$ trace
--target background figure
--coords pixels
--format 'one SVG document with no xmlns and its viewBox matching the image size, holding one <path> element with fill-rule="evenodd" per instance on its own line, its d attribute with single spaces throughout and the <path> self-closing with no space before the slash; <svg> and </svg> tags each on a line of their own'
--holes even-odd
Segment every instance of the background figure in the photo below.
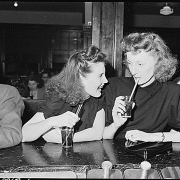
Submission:
<svg viewBox="0 0 180 180">
<path fill-rule="evenodd" d="M 161 37 L 154 33 L 146 32 L 148 33 L 132 33 L 124 37 L 121 41 L 121 47 L 125 57 L 128 68 L 132 75 L 130 78 L 120 77 L 116 77 L 109 79 L 109 84 L 105 87 L 106 111 L 106 117 L 107 123 L 103 134 L 104 139 L 111 139 L 115 137 L 124 138 L 134 141 L 167 141 L 180 142 L 180 86 L 170 80 L 176 71 L 177 59 L 173 57 L 169 49 Z M 124 118 L 120 115 L 125 111 L 125 104 L 121 97 L 123 95 L 130 95 L 136 81 L 138 84 L 134 97 L 135 106 L 134 107 L 131 118 Z"/>
<path fill-rule="evenodd" d="M 43 88 L 38 88 L 39 80 L 38 82 L 38 77 L 35 75 L 29 75 L 27 78 L 27 87 L 28 85 L 27 90 L 25 96 L 25 98 L 32 99 L 46 99 L 46 94 L 44 86 Z"/>
<path fill-rule="evenodd" d="M 49 78 L 50 78 L 59 73 L 60 71 L 59 69 L 59 71 L 52 68 L 48 68 L 44 70 L 49 71 Z"/>
<path fill-rule="evenodd" d="M 24 125 L 22 129 L 23 135 L 23 142 L 28 141 L 33 141 L 41 136 L 48 142 L 61 143 L 61 132 L 59 127 L 66 126 L 70 127 L 74 127 L 75 132 L 73 140 L 74 142 L 98 140 L 102 139 L 105 123 L 104 101 L 101 97 L 101 90 L 107 81 L 105 74 L 105 54 L 101 53 L 99 49 L 94 46 L 89 47 L 91 48 L 74 53 L 68 60 L 66 65 L 60 73 L 56 75 L 49 79 L 46 85 L 47 91 L 47 97 L 46 104 L 43 110 L 43 113 L 38 112 Z M 76 114 L 77 109 L 83 102 L 83 107 L 80 114 Z"/>
<path fill-rule="evenodd" d="M 25 78 L 23 78 L 19 75 L 13 75 L 15 76 L 11 76 L 10 81 L 9 83 L 8 81 L 8 84 L 13 86 L 17 88 L 21 96 L 24 97 L 26 95 L 27 87 L 26 83 Z"/>
<path fill-rule="evenodd" d="M 15 87 L 8 85 L 0 84 L 0 148 L 5 148 L 9 147 L 14 146 L 20 143 L 22 139 L 22 129 L 21 131 L 22 125 L 21 116 L 22 116 L 24 109 L 24 104 L 22 98 L 19 93 L 17 89 Z"/>
<path fill-rule="evenodd" d="M 44 70 L 40 73 L 40 75 L 38 87 L 40 88 L 45 87 L 45 85 L 50 77 L 50 71 L 46 69 Z"/>
</svg>

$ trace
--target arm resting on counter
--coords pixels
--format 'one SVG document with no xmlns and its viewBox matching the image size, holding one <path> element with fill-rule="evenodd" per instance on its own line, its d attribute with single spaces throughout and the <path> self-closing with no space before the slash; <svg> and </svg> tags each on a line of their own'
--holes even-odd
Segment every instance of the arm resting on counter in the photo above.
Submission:
<svg viewBox="0 0 180 180">
<path fill-rule="evenodd" d="M 87 141 L 100 140 L 102 139 L 102 135 L 104 130 L 105 122 L 105 113 L 103 109 L 101 109 L 101 110 L 97 112 L 93 125 L 93 127 L 89 128 L 86 129 L 78 132 L 74 134 L 74 137 L 73 142 L 80 142 Z M 59 128 L 56 128 L 43 135 L 43 138 L 48 142 L 61 143 L 61 132 Z"/>
<path fill-rule="evenodd" d="M 166 142 L 170 141 L 175 142 L 180 142 L 180 132 L 172 129 L 171 130 L 170 132 L 162 132 L 148 133 L 138 130 L 130 130 L 126 132 L 125 137 L 128 141 L 128 139 L 132 141 L 139 141 L 137 140 L 148 142 Z"/>
<path fill-rule="evenodd" d="M 41 136 L 47 134 L 49 132 L 53 133 L 50 131 L 56 127 L 60 127 L 65 126 L 71 127 L 75 125 L 75 124 L 79 119 L 79 117 L 75 114 L 69 111 L 57 116 L 53 116 L 46 119 L 45 120 L 44 113 L 40 112 L 38 112 L 25 124 L 24 125 L 22 129 L 23 138 L 22 142 L 31 141 L 33 141 L 37 139 Z M 52 140 L 53 142 L 53 137 Z"/>
<path fill-rule="evenodd" d="M 105 125 L 105 113 L 104 109 L 101 109 L 101 110 L 97 112 L 93 125 L 91 128 L 88 128 L 84 130 L 78 132 L 74 134 L 74 137 L 73 142 L 90 141 L 97 140 L 101 140 L 102 138 Z"/>
</svg>

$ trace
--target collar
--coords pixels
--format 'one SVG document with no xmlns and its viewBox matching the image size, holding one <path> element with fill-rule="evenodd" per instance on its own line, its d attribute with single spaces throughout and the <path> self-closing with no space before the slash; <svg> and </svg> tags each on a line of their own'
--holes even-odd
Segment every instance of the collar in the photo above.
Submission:
<svg viewBox="0 0 180 180">
<path fill-rule="evenodd" d="M 145 91 L 151 95 L 152 95 L 160 88 L 162 84 L 160 83 L 156 80 L 154 80 L 151 84 L 145 87 L 142 87 L 138 86 L 138 90 L 142 90 Z"/>
</svg>

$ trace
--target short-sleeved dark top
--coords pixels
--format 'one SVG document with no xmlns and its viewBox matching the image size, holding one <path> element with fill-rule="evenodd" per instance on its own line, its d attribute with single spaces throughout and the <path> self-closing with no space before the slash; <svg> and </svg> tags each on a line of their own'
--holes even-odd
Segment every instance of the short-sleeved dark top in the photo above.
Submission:
<svg viewBox="0 0 180 180">
<path fill-rule="evenodd" d="M 132 117 L 128 119 L 128 121 L 121 127 L 120 127 L 114 137 L 124 138 L 126 131 L 136 129 L 141 130 L 145 132 L 160 132 L 164 131 L 167 125 L 171 128 L 178 130 L 180 130 L 180 85 L 179 85 L 172 81 L 169 81 L 165 83 L 160 83 L 155 81 L 151 84 L 143 88 L 139 86 L 137 87 L 136 92 L 134 96 L 135 106 L 132 112 Z M 130 95 L 134 85 L 134 80 L 130 77 L 114 77 L 109 79 L 109 83 L 106 86 L 104 91 L 105 95 L 106 106 L 105 110 L 106 114 L 106 126 L 113 122 L 112 114 L 112 110 L 116 97 L 123 95 Z"/>
<path fill-rule="evenodd" d="M 83 106 L 79 115 L 81 119 L 76 123 L 75 128 L 75 132 L 83 130 L 89 128 L 91 128 L 93 125 L 96 114 L 96 113 L 104 107 L 104 102 L 102 97 L 98 98 L 90 97 L 90 98 L 86 100 L 83 104 Z M 76 106 L 72 106 L 69 104 L 59 99 L 57 95 L 55 95 L 50 98 L 47 98 L 45 106 L 44 106 L 42 111 L 43 111 L 45 119 L 49 118 L 50 117 L 62 114 L 68 111 L 70 111 L 76 113 L 76 111 L 78 107 L 78 105 Z"/>
</svg>

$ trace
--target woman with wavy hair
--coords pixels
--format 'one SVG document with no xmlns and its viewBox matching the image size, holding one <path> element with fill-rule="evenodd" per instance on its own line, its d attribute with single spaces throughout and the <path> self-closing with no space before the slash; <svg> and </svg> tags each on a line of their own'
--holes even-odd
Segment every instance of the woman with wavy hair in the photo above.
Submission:
<svg viewBox="0 0 180 180">
<path fill-rule="evenodd" d="M 101 53 L 99 49 L 92 45 L 89 49 L 83 50 L 75 53 L 70 57 L 62 71 L 58 74 L 49 79 L 46 85 L 47 100 L 42 112 L 37 113 L 24 125 L 22 129 L 23 135 L 23 142 L 28 141 L 33 141 L 41 136 L 48 142 L 61 143 L 61 133 L 58 127 L 66 126 L 70 127 L 74 127 L 75 132 L 73 140 L 74 142 L 98 140 L 102 139 L 103 132 L 105 124 L 105 112 L 103 108 L 104 104 L 103 98 L 101 98 L 101 90 L 107 81 L 105 74 L 105 54 Z M 81 110 L 79 114 L 76 113 L 77 109 L 82 105 Z"/>
<path fill-rule="evenodd" d="M 106 125 L 103 136 L 104 139 L 111 139 L 116 137 L 128 139 L 132 141 L 167 141 L 180 142 L 180 86 L 170 80 L 176 71 L 177 59 L 172 55 L 170 50 L 165 43 L 165 41 L 158 35 L 154 33 L 149 32 L 145 33 L 132 33 L 124 37 L 121 41 L 121 46 L 127 65 L 127 67 L 132 75 L 132 77 L 116 77 L 109 79 L 109 83 L 105 88 L 105 92 L 106 106 L 105 110 L 106 114 Z M 133 98 L 135 105 L 133 109 L 131 118 L 125 118 L 120 115 L 125 111 L 124 102 L 121 96 L 124 95 L 130 95 L 135 83 L 138 84 Z"/>
</svg>

